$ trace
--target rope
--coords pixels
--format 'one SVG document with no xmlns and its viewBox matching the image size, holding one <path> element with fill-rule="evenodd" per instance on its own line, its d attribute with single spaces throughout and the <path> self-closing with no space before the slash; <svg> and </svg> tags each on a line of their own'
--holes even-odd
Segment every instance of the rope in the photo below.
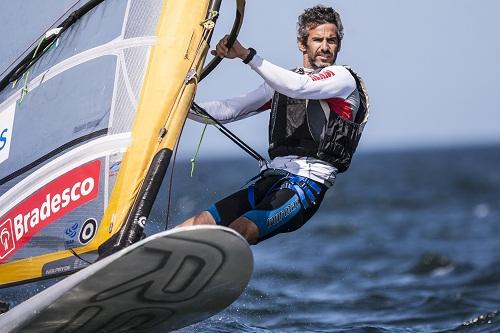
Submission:
<svg viewBox="0 0 500 333">
<path fill-rule="evenodd" d="M 195 166 L 196 161 L 198 157 L 200 148 L 205 134 L 208 123 L 205 123 L 202 133 L 199 140 L 197 148 L 193 156 L 190 161 L 191 163 L 191 170 L 190 177 L 192 178 L 194 174 Z"/>
<path fill-rule="evenodd" d="M 92 263 L 86 260 L 76 253 L 74 249 L 72 249 L 72 248 L 68 250 L 76 257 L 82 261 L 90 265 L 91 263 L 92 265 Z"/>
<path fill-rule="evenodd" d="M 30 70 L 27 70 L 23 75 L 24 79 L 23 81 L 23 85 L 21 89 L 21 96 L 19 102 L 20 105 L 24 99 L 24 98 L 29 91 L 28 88 L 28 82 Z M 39 41 L 31 60 L 32 61 L 35 59 L 41 46 L 43 42 L 46 39 L 44 35 Z M 45 47 L 44 51 L 47 49 Z"/>
<path fill-rule="evenodd" d="M 175 146 L 172 164 L 170 177 L 168 194 L 167 201 L 166 215 L 165 230 L 168 230 L 169 223 L 170 217 L 171 202 L 172 197 L 173 185 L 174 170 L 175 168 L 176 160 L 179 144 L 179 143 Z M 182 136 L 182 132 L 181 130 L 181 134 Z"/>
<path fill-rule="evenodd" d="M 8 70 L 14 66 L 21 58 L 24 55 L 29 52 L 30 49 L 35 45 L 36 41 L 43 37 L 46 34 L 44 33 L 36 39 L 7 67 L 6 68 L 0 75 L 0 77 L 2 77 L 6 74 Z M 70 7 L 56 20 L 54 22 L 49 29 L 50 30 L 59 22 L 61 21 L 63 17 L 67 15 L 69 11 L 76 7 L 77 4 L 81 2 L 81 0 L 78 0 Z"/>
</svg>

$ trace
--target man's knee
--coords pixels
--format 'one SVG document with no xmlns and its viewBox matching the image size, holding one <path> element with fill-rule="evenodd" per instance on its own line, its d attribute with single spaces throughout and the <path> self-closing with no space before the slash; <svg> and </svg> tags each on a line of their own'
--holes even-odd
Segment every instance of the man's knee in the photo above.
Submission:
<svg viewBox="0 0 500 333">
<path fill-rule="evenodd" d="M 194 219 L 194 225 L 217 224 L 216 223 L 214 219 L 211 214 L 207 211 L 203 211 L 195 216 Z"/>
<path fill-rule="evenodd" d="M 217 223 L 215 221 L 211 214 L 207 211 L 204 211 L 192 217 L 176 227 L 181 227 L 197 225 L 213 225 Z"/>
<path fill-rule="evenodd" d="M 259 230 L 256 224 L 250 220 L 242 216 L 237 219 L 228 226 L 236 231 L 246 239 L 249 244 L 253 245 L 257 243 L 259 236 Z"/>
</svg>

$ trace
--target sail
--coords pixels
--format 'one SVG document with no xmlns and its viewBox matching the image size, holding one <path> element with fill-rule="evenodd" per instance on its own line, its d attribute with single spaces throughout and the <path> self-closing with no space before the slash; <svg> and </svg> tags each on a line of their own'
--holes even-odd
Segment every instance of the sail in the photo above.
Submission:
<svg viewBox="0 0 500 333">
<path fill-rule="evenodd" d="M 99 247 L 113 238 L 113 245 L 132 243 L 140 234 L 129 231 L 142 227 L 181 130 L 191 103 L 206 54 L 219 1 L 129 0 L 94 0 L 86 3 L 63 23 L 63 29 L 50 30 L 25 59 L 23 66 L 19 66 L 2 79 L 0 95 L 0 287 L 68 274 L 97 261 Z"/>
</svg>

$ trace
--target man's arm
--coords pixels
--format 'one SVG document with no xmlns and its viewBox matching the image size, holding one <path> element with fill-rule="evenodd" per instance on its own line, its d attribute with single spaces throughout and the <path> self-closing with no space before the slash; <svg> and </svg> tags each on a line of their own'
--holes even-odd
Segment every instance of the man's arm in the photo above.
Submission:
<svg viewBox="0 0 500 333">
<path fill-rule="evenodd" d="M 318 73 L 307 75 L 303 75 L 284 69 L 269 62 L 257 55 L 256 54 L 249 64 L 253 70 L 257 72 L 272 88 L 281 93 L 292 98 L 321 100 L 333 98 L 347 98 L 356 88 L 356 84 L 355 80 L 346 68 L 342 66 L 330 66 L 323 69 Z"/>
<path fill-rule="evenodd" d="M 271 100 L 274 93 L 273 89 L 268 84 L 264 83 L 256 89 L 246 94 L 233 98 L 224 100 L 199 103 L 199 105 L 209 113 L 213 117 L 222 123 L 232 122 L 246 118 L 256 114 L 269 108 L 268 102 Z M 190 110 L 188 117 L 192 120 L 202 123 L 206 123 L 207 119 L 201 115 L 196 114 L 194 111 Z"/>
<path fill-rule="evenodd" d="M 349 71 L 342 66 L 330 66 L 323 69 L 319 74 L 303 75 L 284 69 L 269 62 L 256 55 L 254 55 L 249 64 L 253 70 L 259 74 L 271 88 L 289 97 L 301 99 L 314 99 L 318 100 L 336 98 L 347 98 L 356 88 L 356 83 Z M 244 47 L 236 40 L 231 49 L 226 47 L 228 36 L 226 36 L 220 40 L 212 54 L 230 59 L 239 58 L 242 60 L 248 59 L 250 54 L 250 50 Z"/>
</svg>

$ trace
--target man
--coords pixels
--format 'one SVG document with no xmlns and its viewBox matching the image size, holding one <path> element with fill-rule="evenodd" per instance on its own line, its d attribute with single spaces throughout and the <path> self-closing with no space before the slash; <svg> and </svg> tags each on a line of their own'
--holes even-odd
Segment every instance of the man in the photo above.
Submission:
<svg viewBox="0 0 500 333">
<path fill-rule="evenodd" d="M 319 5 L 305 10 L 299 18 L 297 44 L 303 56 L 303 67 L 290 72 L 263 59 L 251 48 L 245 48 L 237 40 L 230 50 L 226 47 L 227 36 L 219 42 L 212 54 L 230 59 L 239 58 L 264 79 L 264 83 L 257 89 L 245 95 L 228 100 L 208 102 L 200 104 L 208 113 L 221 122 L 229 122 L 245 118 L 271 108 L 269 128 L 269 154 L 272 159 L 265 167 L 255 183 L 219 201 L 203 212 L 185 221 L 181 226 L 205 224 L 215 224 L 227 226 L 236 230 L 252 245 L 280 233 L 296 230 L 311 218 L 318 209 L 327 189 L 333 185 L 337 174 L 348 168 L 368 115 L 367 95 L 361 79 L 350 68 L 334 65 L 343 38 L 343 29 L 339 14 L 332 8 Z M 202 122 L 204 118 L 191 112 L 190 118 Z"/>
</svg>

